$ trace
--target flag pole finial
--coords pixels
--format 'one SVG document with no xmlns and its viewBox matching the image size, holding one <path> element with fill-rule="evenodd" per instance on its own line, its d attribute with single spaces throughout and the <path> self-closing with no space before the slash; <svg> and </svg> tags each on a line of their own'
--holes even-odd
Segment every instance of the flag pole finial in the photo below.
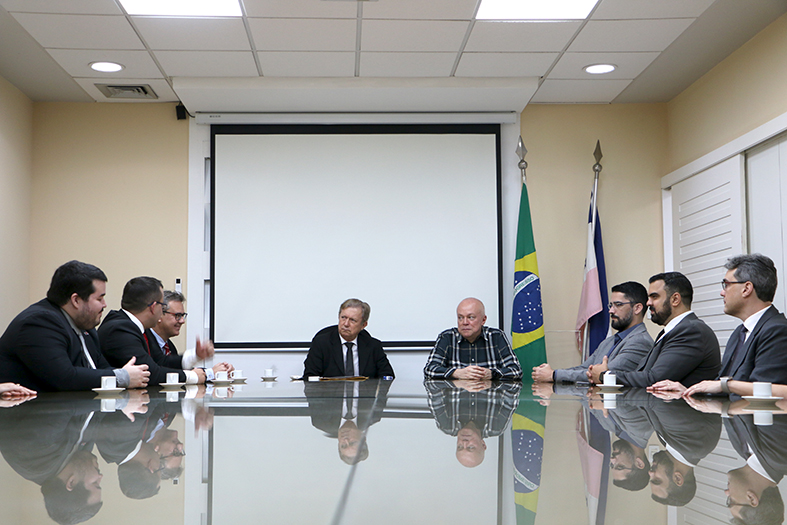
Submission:
<svg viewBox="0 0 787 525">
<path fill-rule="evenodd" d="M 598 140 L 595 148 L 594 155 L 596 162 L 593 167 L 594 172 L 598 173 L 601 172 L 602 168 L 600 161 L 603 157 L 600 145 L 600 141 Z"/>
<path fill-rule="evenodd" d="M 518 166 L 521 171 L 523 184 L 527 183 L 526 182 L 526 169 L 528 165 L 524 158 L 527 153 L 527 149 L 524 145 L 521 135 L 519 137 L 518 144 L 516 149 L 516 153 L 520 160 Z"/>
</svg>

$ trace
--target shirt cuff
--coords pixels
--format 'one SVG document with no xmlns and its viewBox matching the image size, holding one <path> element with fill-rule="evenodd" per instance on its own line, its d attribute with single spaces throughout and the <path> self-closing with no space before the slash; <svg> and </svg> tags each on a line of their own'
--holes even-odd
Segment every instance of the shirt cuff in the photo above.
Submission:
<svg viewBox="0 0 787 525">
<path fill-rule="evenodd" d="M 199 360 L 196 354 L 196 349 L 189 349 L 183 354 L 182 359 L 182 367 L 185 369 L 193 369 L 199 361 Z"/>
<path fill-rule="evenodd" d="M 213 381 L 215 378 L 215 374 L 212 368 L 207 367 L 203 369 L 206 375 L 206 382 L 209 381 Z"/>
<path fill-rule="evenodd" d="M 198 384 L 199 380 L 199 375 L 198 377 L 197 373 L 192 370 L 183 370 L 184 373 L 186 377 L 186 383 L 187 385 L 194 384 Z"/>
<path fill-rule="evenodd" d="M 130 384 L 130 377 L 129 372 L 123 369 L 113 369 L 116 378 L 116 382 L 118 386 L 124 388 L 128 388 Z"/>
</svg>

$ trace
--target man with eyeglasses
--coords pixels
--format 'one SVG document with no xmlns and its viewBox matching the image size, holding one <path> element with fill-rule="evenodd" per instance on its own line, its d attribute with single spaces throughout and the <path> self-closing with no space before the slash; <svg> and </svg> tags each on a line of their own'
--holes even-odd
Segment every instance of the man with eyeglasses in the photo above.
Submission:
<svg viewBox="0 0 787 525">
<path fill-rule="evenodd" d="M 195 353 L 195 358 L 186 358 L 175 353 L 167 356 L 162 353 L 151 331 L 163 314 L 163 284 L 156 278 L 143 276 L 130 279 L 124 287 L 121 303 L 121 310 L 110 311 L 98 330 L 101 351 L 110 364 L 124 362 L 134 357 L 137 363 L 148 365 L 150 375 L 149 385 L 158 385 L 166 382 L 166 373 L 177 372 L 180 381 L 189 384 L 205 383 L 207 373 L 201 368 L 193 368 L 198 359 L 204 359 L 213 355 L 213 347 L 200 347 Z"/>
<path fill-rule="evenodd" d="M 717 377 L 720 366 L 720 352 L 717 338 L 712 330 L 690 310 L 693 297 L 693 287 L 686 276 L 678 272 L 667 272 L 654 275 L 649 280 L 648 303 L 652 322 L 664 326 L 651 349 L 635 370 L 616 372 L 617 382 L 625 386 L 648 387 L 660 381 L 667 379 L 689 386 L 704 380 Z M 609 368 L 603 364 L 590 366 L 588 377 L 593 383 L 603 383 L 603 376 Z"/>
<path fill-rule="evenodd" d="M 733 332 L 728 340 L 719 374 L 715 380 L 698 383 L 687 390 L 681 383 L 665 382 L 654 385 L 654 389 L 681 392 L 688 396 L 698 393 L 729 395 L 731 383 L 737 395 L 752 395 L 752 381 L 787 384 L 787 319 L 772 304 L 777 286 L 777 271 L 773 262 L 769 257 L 759 254 L 744 254 L 729 259 L 725 264 L 726 274 L 721 283 L 725 314 L 738 318 L 743 322 Z"/>
<path fill-rule="evenodd" d="M 534 381 L 543 382 L 568 383 L 587 381 L 587 373 L 591 365 L 606 363 L 607 367 L 614 372 L 634 370 L 653 345 L 653 341 L 643 322 L 646 310 L 647 292 L 644 286 L 637 282 L 630 281 L 613 286 L 608 309 L 612 328 L 618 332 L 602 341 L 594 353 L 580 365 L 569 368 L 555 370 L 547 363 L 533 368 L 531 376 Z"/>
<path fill-rule="evenodd" d="M 168 366 L 176 365 L 173 368 L 191 368 L 201 359 L 199 355 L 209 357 L 214 355 L 213 343 L 209 340 L 203 343 L 197 337 L 196 348 L 188 350 L 180 357 L 174 343 L 171 338 L 178 336 L 182 327 L 186 321 L 187 314 L 184 306 L 185 298 L 181 292 L 166 290 L 163 293 L 163 314 L 150 332 L 152 336 L 151 343 L 155 340 L 156 344 L 151 346 L 157 346 L 164 358 L 165 364 L 169 362 Z M 232 372 L 235 368 L 227 362 L 215 364 L 212 368 L 205 368 L 206 380 L 214 380 L 215 372 L 222 371 Z"/>
</svg>

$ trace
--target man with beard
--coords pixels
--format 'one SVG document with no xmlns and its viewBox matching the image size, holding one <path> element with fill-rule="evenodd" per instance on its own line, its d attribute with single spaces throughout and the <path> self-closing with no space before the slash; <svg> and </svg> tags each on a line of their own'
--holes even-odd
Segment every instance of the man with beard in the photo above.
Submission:
<svg viewBox="0 0 787 525">
<path fill-rule="evenodd" d="M 720 367 L 720 351 L 718 341 L 712 330 L 691 311 L 691 304 L 693 297 L 693 289 L 689 280 L 680 272 L 667 272 L 654 275 L 649 280 L 648 305 L 653 323 L 664 326 L 653 347 L 634 371 L 617 371 L 617 382 L 626 386 L 647 387 L 666 379 L 690 386 L 701 381 L 717 377 Z M 593 383 L 603 383 L 603 376 L 609 368 L 603 363 L 589 367 L 588 376 Z"/>
<path fill-rule="evenodd" d="M 650 475 L 649 477 L 650 464 L 644 449 L 626 441 L 625 439 L 620 439 L 613 443 L 610 458 L 611 475 L 615 486 L 632 491 L 637 491 L 642 489 L 649 484 Z"/>
<path fill-rule="evenodd" d="M 551 366 L 547 363 L 534 367 L 531 376 L 534 381 L 543 382 L 574 382 L 587 380 L 587 372 L 590 366 L 605 363 L 612 372 L 635 370 L 642 359 L 653 346 L 653 341 L 643 322 L 647 304 L 647 291 L 640 283 L 631 281 L 612 286 L 609 306 L 609 312 L 612 328 L 618 332 L 602 341 L 594 353 L 580 365 L 570 368 L 553 370 Z"/>
<path fill-rule="evenodd" d="M 85 390 L 100 387 L 102 376 L 116 376 L 118 386 L 134 388 L 147 386 L 149 373 L 147 365 L 135 365 L 135 359 L 125 360 L 113 369 L 100 352 L 96 327 L 106 306 L 105 297 L 107 276 L 95 266 L 74 260 L 64 264 L 55 271 L 46 298 L 28 307 L 12 321 L 0 339 L 0 382 L 12 382 L 37 391 Z"/>
</svg>

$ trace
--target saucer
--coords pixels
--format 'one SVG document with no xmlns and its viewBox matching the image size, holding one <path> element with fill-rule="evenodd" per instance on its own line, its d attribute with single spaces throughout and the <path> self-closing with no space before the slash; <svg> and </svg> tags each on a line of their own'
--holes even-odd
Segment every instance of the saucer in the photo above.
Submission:
<svg viewBox="0 0 787 525">
<path fill-rule="evenodd" d="M 225 380 L 221 380 L 213 379 L 212 381 L 213 385 L 218 386 L 226 386 L 231 385 L 233 381 L 231 379 Z"/>
<path fill-rule="evenodd" d="M 174 388 L 182 386 L 186 384 L 186 383 L 181 382 L 177 382 L 175 383 L 160 383 L 159 387 L 166 388 Z"/>
<path fill-rule="evenodd" d="M 277 376 L 263 376 L 262 379 L 264 381 L 275 381 L 277 378 Z"/>
<path fill-rule="evenodd" d="M 765 403 L 774 402 L 782 399 L 782 397 L 774 396 L 765 397 L 753 396 L 741 396 L 745 399 L 751 403 Z"/>
<path fill-rule="evenodd" d="M 232 382 L 244 382 L 249 378 L 245 377 L 236 377 L 231 379 Z"/>
<path fill-rule="evenodd" d="M 121 392 L 126 389 L 122 387 L 118 387 L 116 388 L 107 389 L 99 388 L 93 388 L 92 390 L 98 393 L 99 394 L 112 394 Z"/>
<path fill-rule="evenodd" d="M 607 384 L 600 384 L 594 385 L 602 390 L 614 390 L 619 389 L 624 387 L 624 385 L 620 384 L 609 385 Z"/>
</svg>

